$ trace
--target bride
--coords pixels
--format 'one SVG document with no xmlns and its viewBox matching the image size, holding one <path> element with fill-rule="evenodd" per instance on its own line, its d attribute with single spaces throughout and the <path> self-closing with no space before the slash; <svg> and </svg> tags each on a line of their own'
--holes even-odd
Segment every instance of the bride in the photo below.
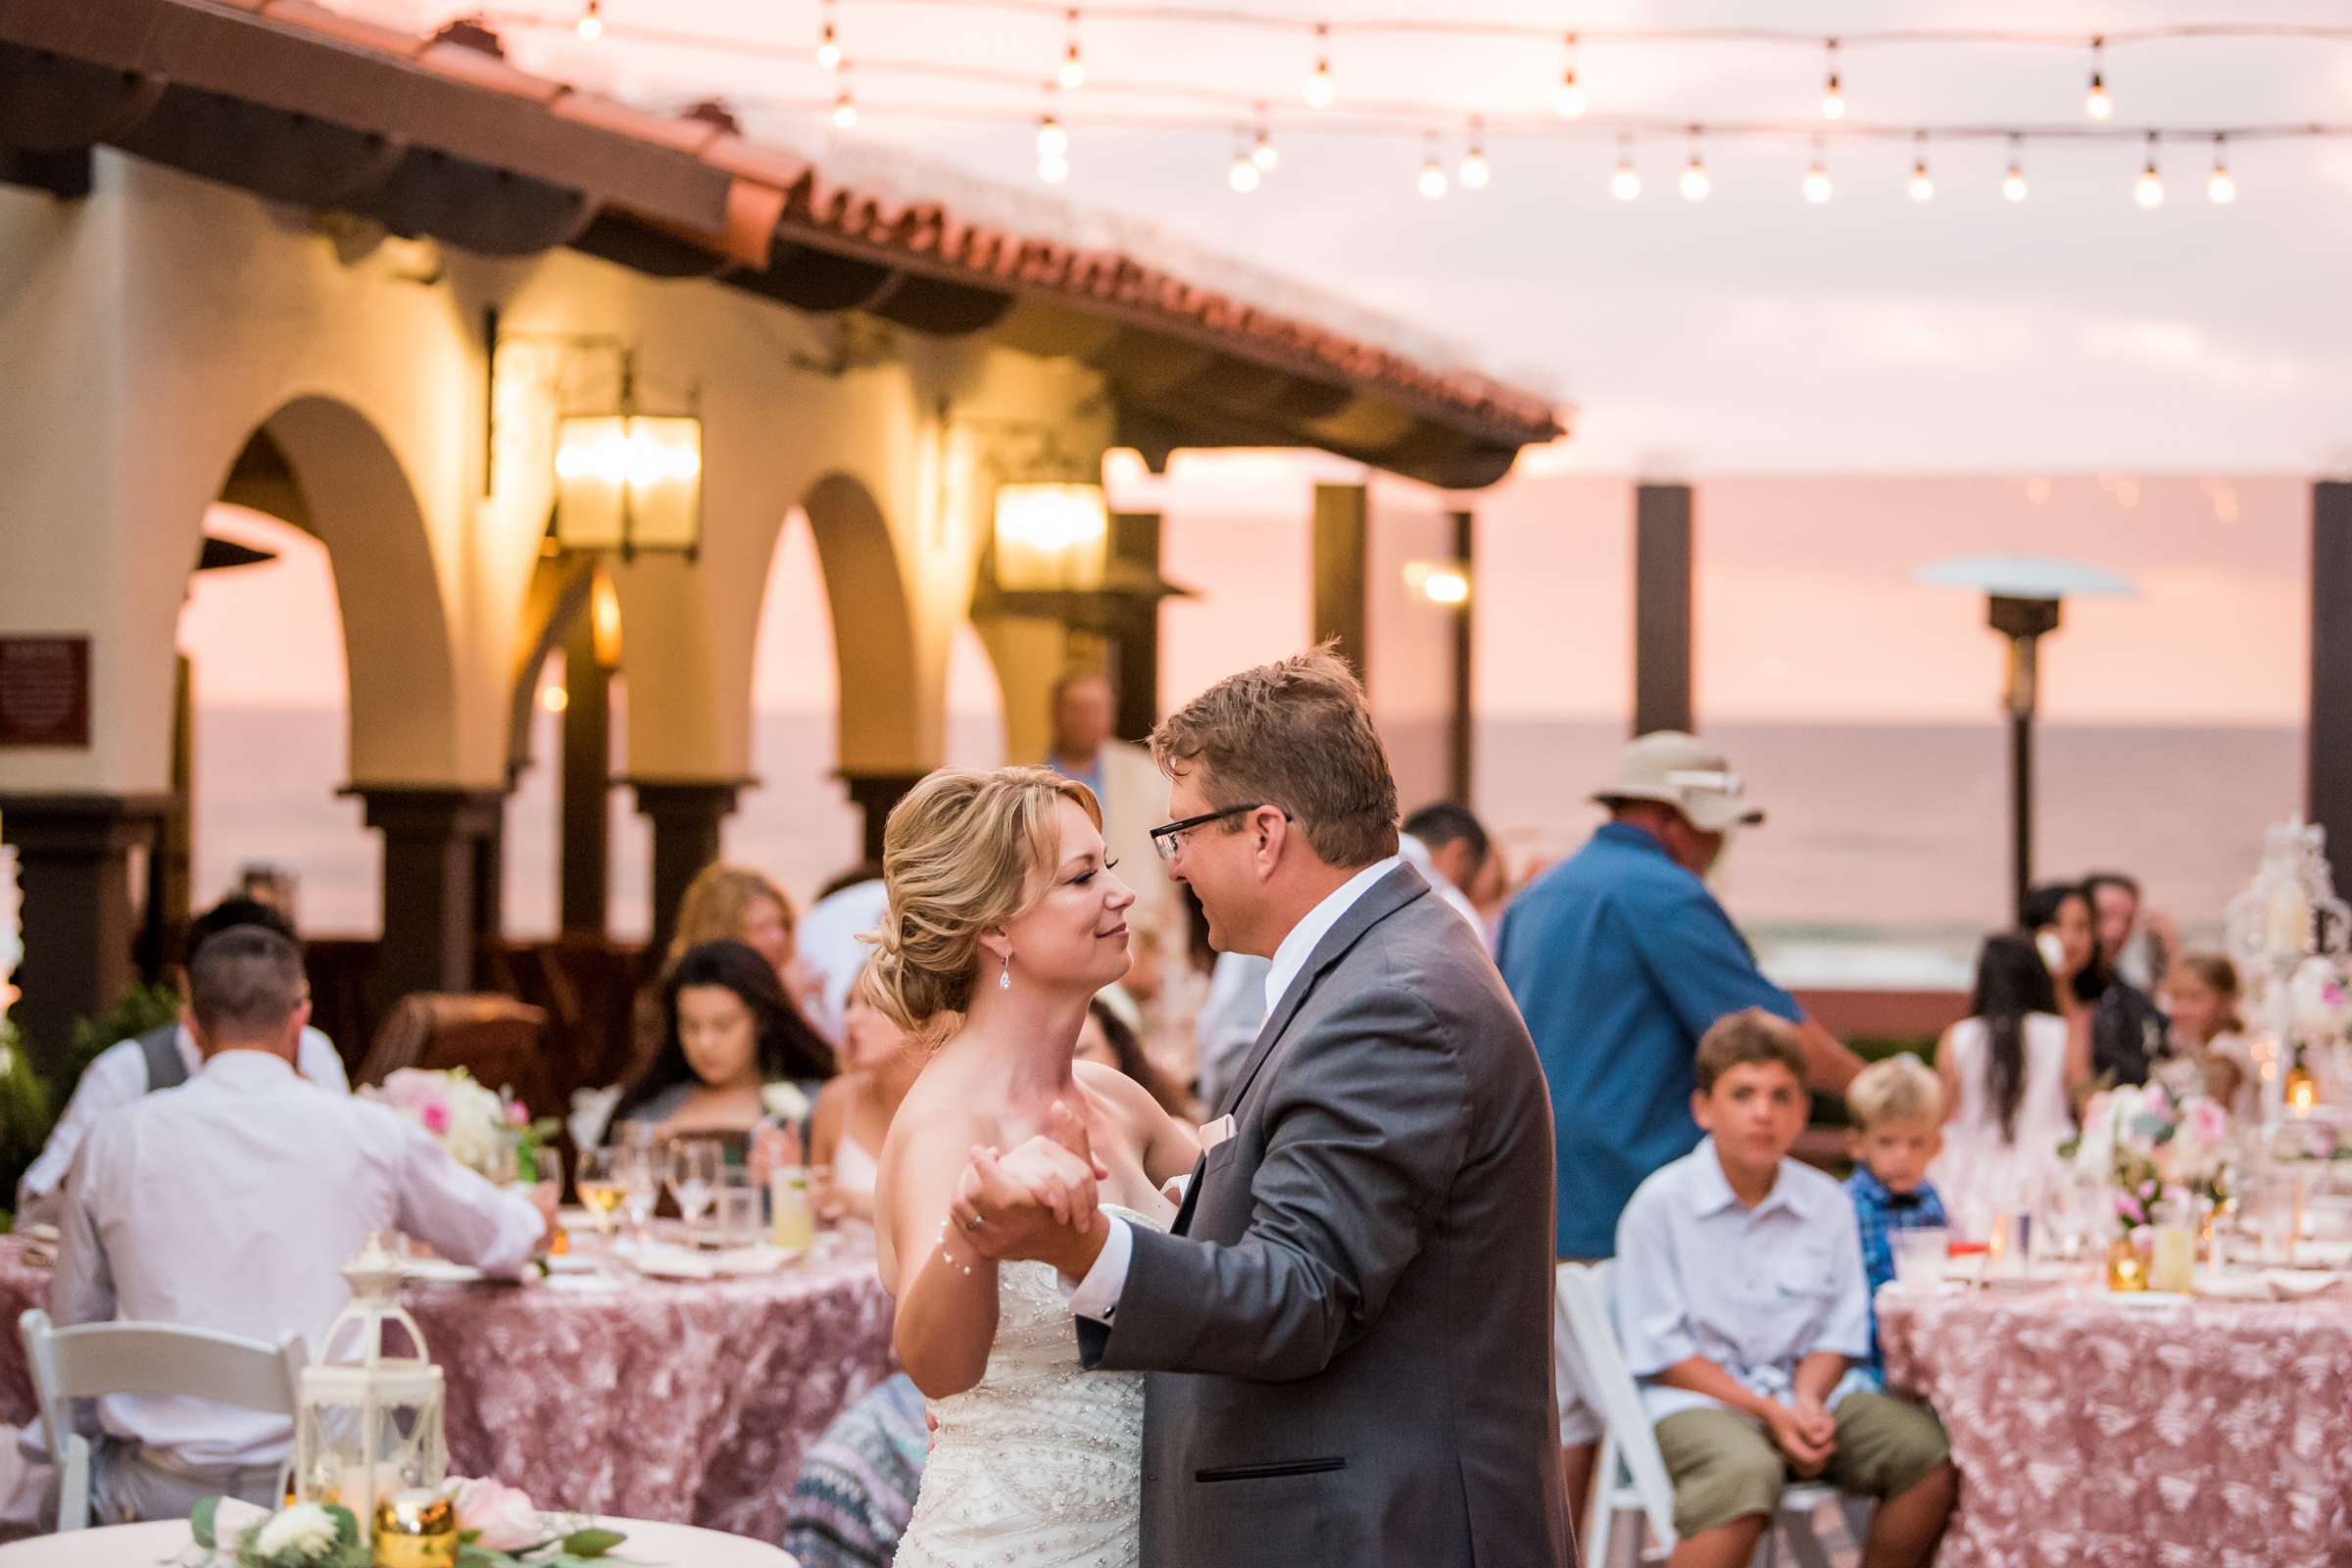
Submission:
<svg viewBox="0 0 2352 1568">
<path fill-rule="evenodd" d="M 1143 1394 L 1140 1375 L 1082 1371 L 1068 1308 L 1052 1265 L 982 1258 L 949 1215 L 975 1152 L 1007 1151 L 998 1168 L 1083 1231 L 1103 1225 L 1097 1202 L 1163 1230 L 1174 1217 L 1160 1185 L 1192 1169 L 1200 1153 L 1196 1130 L 1170 1117 L 1143 1088 L 1112 1069 L 1072 1059 L 1091 998 L 1129 968 L 1128 909 L 1136 900 L 1104 856 L 1099 804 L 1084 786 L 1037 768 L 934 772 L 891 813 L 884 844 L 888 910 L 864 983 L 869 999 L 933 1054 L 891 1124 L 881 1155 L 876 1206 L 881 1278 L 896 1299 L 894 1349 L 926 1397 L 938 1431 L 897 1562 L 901 1568 L 1123 1567 L 1137 1563 Z M 1099 1190 L 1070 1185 L 1053 1174 L 1070 1163 L 1027 1158 L 1022 1148 L 1043 1135 L 1092 1157 Z"/>
</svg>

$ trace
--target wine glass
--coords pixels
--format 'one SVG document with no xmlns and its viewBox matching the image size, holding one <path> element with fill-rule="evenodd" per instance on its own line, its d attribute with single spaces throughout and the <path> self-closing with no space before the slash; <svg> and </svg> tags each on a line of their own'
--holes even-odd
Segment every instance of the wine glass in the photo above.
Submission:
<svg viewBox="0 0 2352 1568">
<path fill-rule="evenodd" d="M 609 1238 L 612 1220 L 625 1198 L 625 1184 L 622 1178 L 620 1151 L 611 1147 L 586 1147 L 579 1151 L 576 1175 L 576 1190 L 581 1202 L 593 1216 L 600 1239 Z"/>
<path fill-rule="evenodd" d="M 720 1149 L 716 1143 L 706 1139 L 680 1139 L 670 1146 L 667 1176 L 668 1186 L 690 1240 L 703 1215 L 715 1199 L 721 1176 Z"/>
<path fill-rule="evenodd" d="M 660 1196 L 662 1172 L 659 1149 L 632 1145 L 612 1150 L 614 1170 L 622 1191 L 622 1202 L 638 1244 L 643 1246 Z"/>
</svg>

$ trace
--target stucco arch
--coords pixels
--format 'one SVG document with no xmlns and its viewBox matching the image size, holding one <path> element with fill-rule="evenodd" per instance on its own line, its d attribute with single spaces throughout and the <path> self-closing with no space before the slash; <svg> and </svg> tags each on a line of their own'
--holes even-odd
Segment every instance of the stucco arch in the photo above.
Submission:
<svg viewBox="0 0 2352 1568">
<path fill-rule="evenodd" d="M 355 782 L 368 784 L 442 781 L 459 775 L 459 695 L 450 622 L 424 515 L 400 459 L 369 417 L 338 398 L 309 392 L 286 400 L 257 425 L 220 486 L 220 497 L 259 505 L 319 538 L 329 555 L 344 638 L 349 693 L 349 776 Z M 258 449 L 280 460 L 288 482 L 274 505 L 254 487 L 268 478 L 250 456 Z"/>
<path fill-rule="evenodd" d="M 839 674 L 839 754 L 845 773 L 911 773 L 937 766 L 944 751 L 944 650 L 920 638 L 888 520 L 870 491 L 853 475 L 832 472 L 809 486 L 801 503 L 815 541 L 833 620 Z"/>
</svg>

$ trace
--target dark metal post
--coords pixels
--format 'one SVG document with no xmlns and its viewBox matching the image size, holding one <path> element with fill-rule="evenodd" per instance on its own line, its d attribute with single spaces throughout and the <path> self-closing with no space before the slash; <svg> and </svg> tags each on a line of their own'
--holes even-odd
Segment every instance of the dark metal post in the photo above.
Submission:
<svg viewBox="0 0 2352 1568">
<path fill-rule="evenodd" d="M 640 809 L 653 823 L 650 955 L 663 954 L 674 930 L 678 906 L 688 885 L 706 868 L 720 859 L 722 819 L 735 808 L 739 792 L 749 779 L 702 781 L 630 780 Z"/>
<path fill-rule="evenodd" d="M 2310 597 L 2310 678 L 2307 742 L 2307 817 L 2325 828 L 2330 857 L 2340 867 L 2352 854 L 2352 481 L 2320 481 L 2313 485 Z"/>
<path fill-rule="evenodd" d="M 560 913 L 560 927 L 564 933 L 602 937 L 608 931 L 611 710 L 609 674 L 597 661 L 593 596 L 571 622 L 564 641 L 565 703 L 562 722 Z"/>
<path fill-rule="evenodd" d="M 1470 804 L 1474 779 L 1475 723 L 1474 705 L 1474 617 L 1478 601 L 1477 576 L 1474 566 L 1474 514 L 1467 511 L 1453 513 L 1454 560 L 1472 587 L 1471 595 L 1455 608 L 1449 786 L 1450 798 L 1466 806 Z"/>
<path fill-rule="evenodd" d="M 1358 677 L 1369 689 L 1366 585 L 1368 539 L 1368 491 L 1365 485 L 1317 484 L 1314 494 L 1312 636 L 1317 644 L 1336 637 L 1339 652 L 1351 662 Z"/>
<path fill-rule="evenodd" d="M 0 797 L 0 840 L 17 849 L 24 947 L 17 976 L 21 994 L 13 1012 L 29 1056 L 44 1074 L 63 1068 L 71 1049 L 73 1023 L 113 1007 L 132 982 L 133 912 L 128 852 L 151 844 L 169 802 L 162 796 L 23 795 Z"/>
<path fill-rule="evenodd" d="M 2060 606 L 2057 600 L 2028 599 L 1990 595 L 1987 613 L 1991 628 L 2009 638 L 2009 662 L 2004 703 L 2011 722 L 2012 904 L 2014 916 L 2022 923 L 2033 875 L 2034 766 L 2034 723 L 2037 706 L 2038 640 L 2060 626 Z"/>
<path fill-rule="evenodd" d="M 1691 487 L 1686 484 L 1642 484 L 1637 489 L 1635 559 L 1635 680 L 1633 732 L 1636 736 L 1659 730 L 1692 731 L 1695 725 L 1692 685 L 1693 571 L 1693 512 Z"/>
<path fill-rule="evenodd" d="M 464 992 L 472 987 L 478 905 L 475 882 L 481 868 L 480 840 L 496 830 L 504 799 L 502 791 L 428 787 L 354 785 L 347 791 L 364 799 L 367 825 L 383 833 L 382 926 L 373 1011 L 377 1015 L 400 998 L 417 992 Z"/>
</svg>

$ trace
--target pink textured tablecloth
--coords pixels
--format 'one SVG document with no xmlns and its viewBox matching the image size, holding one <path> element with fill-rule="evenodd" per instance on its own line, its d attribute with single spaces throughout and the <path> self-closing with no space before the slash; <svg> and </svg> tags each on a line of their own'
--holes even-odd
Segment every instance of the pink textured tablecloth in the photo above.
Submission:
<svg viewBox="0 0 2352 1568">
<path fill-rule="evenodd" d="M 770 1274 L 702 1283 L 566 1278 L 527 1287 L 413 1285 L 404 1298 L 447 1377 L 447 1436 L 454 1470 L 518 1485 L 546 1506 L 690 1524 L 780 1544 L 789 1493 L 804 1452 L 840 1410 L 890 1372 L 890 1302 L 876 1277 L 870 1234 L 855 1231 L 828 1252 Z M 15 1315 L 46 1300 L 48 1273 L 25 1263 L 17 1243 L 0 1240 L 0 1421 L 32 1421 L 35 1404 Z"/>
<path fill-rule="evenodd" d="M 2339 1295 L 2295 1304 L 2191 1301 L 2157 1307 L 2123 1307 L 2097 1290 L 2048 1288 L 2032 1292 L 1921 1296 L 1889 1291 L 1879 1298 L 1878 1315 L 1889 1386 L 1927 1400 L 1944 1421 L 1962 1476 L 1961 1505 L 1937 1560 L 1943 1568 L 2317 1568 L 2352 1564 L 2352 1299 Z"/>
</svg>

